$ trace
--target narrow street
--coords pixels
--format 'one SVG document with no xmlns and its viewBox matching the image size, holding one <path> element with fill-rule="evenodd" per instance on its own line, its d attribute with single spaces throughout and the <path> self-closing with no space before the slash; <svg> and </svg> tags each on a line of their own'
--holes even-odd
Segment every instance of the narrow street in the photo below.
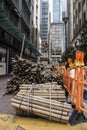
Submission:
<svg viewBox="0 0 87 130">
<path fill-rule="evenodd" d="M 3 114 L 10 114 L 15 115 L 15 111 L 13 107 L 11 105 L 11 98 L 15 95 L 10 94 L 12 95 L 6 95 L 4 96 L 6 90 L 7 80 L 11 78 L 9 77 L 3 77 L 5 78 L 1 78 L 0 81 L 0 113 Z"/>
<path fill-rule="evenodd" d="M 87 130 L 87 0 L 0 0 L 0 130 Z"/>
</svg>

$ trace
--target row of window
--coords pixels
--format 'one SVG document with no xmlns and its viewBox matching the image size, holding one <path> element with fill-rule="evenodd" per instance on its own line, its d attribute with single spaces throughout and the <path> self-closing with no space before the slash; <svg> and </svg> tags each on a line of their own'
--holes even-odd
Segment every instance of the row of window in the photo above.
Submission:
<svg viewBox="0 0 87 130">
<path fill-rule="evenodd" d="M 4 3 L 1 3 L 4 5 L 4 9 L 8 15 L 8 16 L 12 22 L 16 25 L 18 25 L 18 21 L 19 17 L 17 13 L 15 11 L 17 10 L 13 10 L 13 9 L 7 1 L 4 1 Z M 22 6 L 22 10 L 23 16 L 27 19 L 25 20 L 29 22 L 30 20 L 30 15 L 28 10 L 27 10 L 25 5 L 23 4 Z"/>
<path fill-rule="evenodd" d="M 75 5 L 76 5 L 75 1 L 73 4 L 73 10 L 75 10 L 76 8 L 75 15 L 76 19 L 78 15 L 78 12 L 80 12 L 82 8 L 82 7 L 85 3 L 85 0 L 78 2 L 78 10 L 77 10 Z"/>
<path fill-rule="evenodd" d="M 4 9 L 7 13 L 10 20 L 17 26 L 18 26 L 19 22 L 19 17 L 15 11 L 14 9 L 13 11 L 13 9 L 7 1 L 4 1 Z M 28 30 L 26 25 L 22 20 L 21 22 L 22 27 L 21 25 L 21 31 L 25 33 L 26 37 L 29 38 L 30 32 L 29 28 Z M 23 15 L 30 19 L 30 17 L 28 17 L 29 15 L 29 12 L 27 17 L 26 15 Z M 24 5 L 23 9 L 23 11 L 25 7 Z M 26 13 L 27 13 L 27 12 L 26 11 Z M 27 20 L 26 19 L 26 21 L 27 21 Z M 28 21 L 29 23 L 29 20 Z"/>
<path fill-rule="evenodd" d="M 21 46 L 20 42 L 19 42 L 9 34 L 2 29 L 0 27 L 0 37 L 1 41 L 3 41 L 11 45 L 12 45 L 13 48 L 19 49 L 22 47 Z M 19 48 L 18 47 L 18 42 L 19 44 Z M 14 45 L 14 46 L 13 47 L 13 45 Z"/>
<path fill-rule="evenodd" d="M 75 8 L 77 2 L 79 1 L 80 2 L 79 0 L 75 0 L 75 2 L 73 2 L 73 7 Z M 85 4 L 86 0 L 81 0 L 83 6 Z"/>
<path fill-rule="evenodd" d="M 26 21 L 30 21 L 30 14 L 28 8 L 26 8 L 26 6 L 25 2 L 22 1 L 22 12 L 24 15 L 26 19 Z"/>
<path fill-rule="evenodd" d="M 81 28 L 82 25 L 85 24 L 86 18 L 86 12 L 87 11 L 83 12 L 82 17 L 83 18 L 78 20 L 78 24 L 75 25 L 75 21 L 74 23 L 75 27 L 74 25 L 74 32 L 73 32 L 75 36 Z"/>
</svg>

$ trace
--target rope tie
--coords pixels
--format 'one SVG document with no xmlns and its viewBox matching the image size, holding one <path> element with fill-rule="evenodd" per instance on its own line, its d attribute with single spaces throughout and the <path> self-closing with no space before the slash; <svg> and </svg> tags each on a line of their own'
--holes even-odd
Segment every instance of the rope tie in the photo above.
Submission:
<svg viewBox="0 0 87 130">
<path fill-rule="evenodd" d="M 59 98 L 59 91 L 57 89 L 57 101 L 60 101 L 58 100 Z M 58 88 L 58 86 L 55 87 Z"/>
<path fill-rule="evenodd" d="M 31 108 L 32 104 L 33 103 L 30 103 L 31 94 L 32 92 L 33 86 L 31 84 L 30 92 L 28 92 L 28 108 Z M 29 115 L 29 111 L 28 109 L 28 113 Z"/>
<path fill-rule="evenodd" d="M 49 88 L 50 92 L 50 111 L 49 115 L 50 113 L 49 118 L 51 122 L 51 107 L 52 109 L 51 98 L 52 94 L 51 89 L 51 84 L 50 86 L 50 90 Z"/>
<path fill-rule="evenodd" d="M 31 98 L 33 97 L 34 93 L 35 84 L 32 84 L 31 94 Z M 31 106 L 31 112 L 32 114 L 32 110 L 33 106 L 32 108 L 33 103 L 33 99 L 32 99 Z"/>
<path fill-rule="evenodd" d="M 20 108 L 24 98 L 21 98 L 20 105 L 19 106 L 19 110 Z M 25 96 L 25 93 L 23 93 L 23 96 Z"/>
<path fill-rule="evenodd" d="M 62 109 L 60 117 L 60 121 L 61 121 L 63 114 L 64 106 L 64 102 L 62 108 Z"/>
</svg>

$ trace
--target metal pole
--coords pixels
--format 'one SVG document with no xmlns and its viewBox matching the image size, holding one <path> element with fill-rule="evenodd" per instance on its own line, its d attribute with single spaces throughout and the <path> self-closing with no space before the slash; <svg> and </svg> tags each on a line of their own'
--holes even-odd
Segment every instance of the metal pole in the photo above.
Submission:
<svg viewBox="0 0 87 130">
<path fill-rule="evenodd" d="M 67 35 L 66 24 L 68 22 L 65 22 L 65 49 L 67 52 Z"/>
<path fill-rule="evenodd" d="M 25 36 L 24 34 L 23 39 L 21 51 L 20 57 L 22 58 L 23 51 L 24 47 Z"/>
<path fill-rule="evenodd" d="M 67 29 L 66 25 L 69 19 L 69 17 L 64 17 L 63 20 L 65 24 L 65 51 L 67 51 Z"/>
<path fill-rule="evenodd" d="M 49 46 L 48 48 L 48 65 L 50 63 L 49 58 L 49 54 L 50 56 L 49 51 Z"/>
</svg>

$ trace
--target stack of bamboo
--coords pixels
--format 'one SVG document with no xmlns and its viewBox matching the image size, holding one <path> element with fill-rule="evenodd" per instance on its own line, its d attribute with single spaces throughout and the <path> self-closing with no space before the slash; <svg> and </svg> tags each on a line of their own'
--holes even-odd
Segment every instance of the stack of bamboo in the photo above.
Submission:
<svg viewBox="0 0 87 130">
<path fill-rule="evenodd" d="M 55 80 L 58 84 L 63 85 L 63 83 L 61 75 L 57 72 L 55 71 L 56 72 L 47 70 L 42 72 L 43 77 L 45 80 L 45 82 L 49 82 L 47 81 L 51 82 L 55 82 Z"/>
<path fill-rule="evenodd" d="M 24 92 L 20 90 L 16 96 L 12 99 L 12 106 L 15 107 L 16 110 L 18 111 L 22 111 L 23 113 L 23 110 L 25 114 L 26 112 L 28 116 L 29 113 L 32 114 L 48 119 L 50 119 L 52 121 L 56 121 L 66 123 L 68 123 L 69 119 L 69 114 L 71 110 L 71 105 L 70 105 L 66 103 L 62 103 L 51 99 L 51 95 L 50 93 L 50 98 L 48 99 L 44 98 L 40 96 L 34 96 L 30 93 L 27 92 L 27 90 L 23 93 Z"/>
<path fill-rule="evenodd" d="M 28 96 L 28 93 L 31 93 L 31 95 L 36 96 L 38 96 L 48 99 L 50 98 L 50 93 L 51 95 L 51 99 L 54 100 L 64 102 L 66 101 L 65 90 L 65 88 L 64 90 L 62 86 L 57 84 L 56 82 L 56 84 L 52 83 L 47 83 L 49 84 L 35 84 L 37 85 L 33 84 L 35 85 L 31 84 L 32 85 L 24 84 L 20 85 L 20 88 L 18 88 L 22 91 L 21 92 L 25 93 L 27 89 L 27 93 L 26 93 Z M 32 92 L 31 90 L 32 88 Z"/>
<path fill-rule="evenodd" d="M 17 93 L 19 90 L 19 85 L 22 84 L 30 84 L 35 83 L 39 84 L 41 83 L 50 82 L 57 81 L 58 84 L 62 84 L 63 86 L 63 81 L 61 79 L 60 75 L 57 73 L 55 73 L 50 70 L 41 71 L 41 68 L 39 64 L 39 66 L 29 60 L 24 59 L 17 57 L 16 58 L 12 60 L 13 67 L 12 76 L 11 80 L 8 81 L 6 89 L 6 93 Z"/>
<path fill-rule="evenodd" d="M 11 74 L 12 74 L 12 78 L 8 81 L 6 89 L 7 89 L 6 92 L 7 93 L 17 93 L 19 90 L 19 85 L 25 83 L 25 84 L 40 83 L 45 81 L 42 81 L 43 77 L 43 75 L 41 75 L 41 71 L 40 67 L 39 67 L 34 63 L 29 60 L 24 59 L 17 57 L 17 58 L 12 60 L 13 70 Z"/>
</svg>

